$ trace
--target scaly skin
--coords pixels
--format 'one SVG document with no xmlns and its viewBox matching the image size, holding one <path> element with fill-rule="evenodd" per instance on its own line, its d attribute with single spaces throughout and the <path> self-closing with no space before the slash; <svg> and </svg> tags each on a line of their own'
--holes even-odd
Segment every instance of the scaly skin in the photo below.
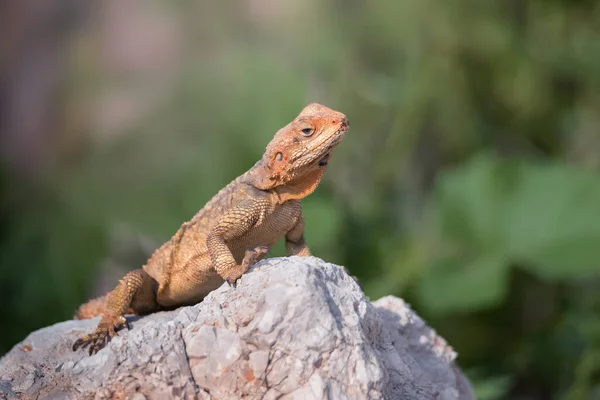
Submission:
<svg viewBox="0 0 600 400">
<path fill-rule="evenodd" d="M 304 239 L 304 221 L 300 200 L 313 192 L 321 181 L 331 155 L 349 128 L 346 115 L 318 104 L 310 104 L 289 124 L 277 132 L 267 147 L 264 156 L 250 170 L 233 181 L 212 198 L 189 222 L 184 223 L 174 236 L 157 250 L 143 267 L 128 273 L 112 292 L 103 297 L 92 300 L 80 307 L 77 318 L 90 318 L 100 314 L 102 318 L 95 332 L 80 338 L 73 344 L 73 350 L 89 345 L 89 355 L 98 352 L 122 326 L 128 327 L 124 315 L 128 313 L 143 314 L 198 303 L 210 292 L 226 281 L 232 284 L 254 264 L 264 257 L 271 247 L 284 237 L 288 255 L 311 256 Z"/>
</svg>

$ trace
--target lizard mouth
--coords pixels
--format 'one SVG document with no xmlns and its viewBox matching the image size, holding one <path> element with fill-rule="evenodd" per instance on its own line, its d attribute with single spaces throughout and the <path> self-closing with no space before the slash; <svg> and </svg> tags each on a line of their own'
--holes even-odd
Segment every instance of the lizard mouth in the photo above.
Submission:
<svg viewBox="0 0 600 400">
<path fill-rule="evenodd" d="M 330 155 L 330 151 L 338 145 L 342 140 L 349 127 L 348 123 L 344 123 L 339 130 L 335 132 L 335 136 L 327 148 L 327 153 L 318 161 L 318 166 L 321 167 L 328 165 Z"/>
<path fill-rule="evenodd" d="M 318 165 L 321 166 L 326 166 L 328 164 L 329 158 L 329 153 L 328 153 L 319 161 Z"/>
</svg>

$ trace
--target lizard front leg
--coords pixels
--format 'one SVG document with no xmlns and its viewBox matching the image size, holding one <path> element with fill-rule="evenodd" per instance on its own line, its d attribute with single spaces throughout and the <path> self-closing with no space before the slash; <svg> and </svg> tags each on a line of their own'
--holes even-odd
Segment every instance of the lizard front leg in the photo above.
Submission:
<svg viewBox="0 0 600 400">
<path fill-rule="evenodd" d="M 115 289 L 108 294 L 107 305 L 106 309 L 96 330 L 92 333 L 79 338 L 73 345 L 73 350 L 90 345 L 89 352 L 90 355 L 96 353 L 105 346 L 108 340 L 117 334 L 117 330 L 123 326 L 129 328 L 124 315 L 131 307 L 136 313 L 145 313 L 157 310 L 159 308 L 156 302 L 156 281 L 151 277 L 142 269 L 138 269 L 128 273 L 119 283 Z"/>
<path fill-rule="evenodd" d="M 206 240 L 207 246 L 213 266 L 219 275 L 230 284 L 234 284 L 250 267 L 264 257 L 268 253 L 269 248 L 265 246 L 258 246 L 251 249 L 247 249 L 242 262 L 238 265 L 226 242 L 240 238 L 247 234 L 258 220 L 265 204 L 258 202 L 245 201 L 241 204 L 220 218 L 218 222 L 208 235 Z"/>
<path fill-rule="evenodd" d="M 286 251 L 288 256 L 296 255 L 301 256 L 311 256 L 311 253 L 305 241 L 304 236 L 304 218 L 302 213 L 300 213 L 295 224 L 285 236 L 285 241 Z"/>
</svg>

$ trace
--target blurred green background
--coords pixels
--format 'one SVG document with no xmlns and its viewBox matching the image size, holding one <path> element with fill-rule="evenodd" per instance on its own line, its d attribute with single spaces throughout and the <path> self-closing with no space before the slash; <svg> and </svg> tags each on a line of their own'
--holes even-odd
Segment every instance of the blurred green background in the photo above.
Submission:
<svg viewBox="0 0 600 400">
<path fill-rule="evenodd" d="M 309 102 L 318 101 L 347 114 L 352 128 L 333 158 L 323 183 L 305 203 L 308 242 L 316 256 L 348 267 L 361 281 L 372 300 L 388 293 L 405 298 L 459 353 L 458 363 L 470 377 L 480 399 L 600 399 L 600 2 L 581 0 L 347 0 L 244 1 L 230 2 L 115 0 L 19 0 L 0 5 L 0 289 L 0 355 L 33 330 L 71 317 L 78 304 L 110 289 L 124 272 L 138 267 L 219 189 L 254 164 L 277 129 L 288 123 Z"/>
</svg>

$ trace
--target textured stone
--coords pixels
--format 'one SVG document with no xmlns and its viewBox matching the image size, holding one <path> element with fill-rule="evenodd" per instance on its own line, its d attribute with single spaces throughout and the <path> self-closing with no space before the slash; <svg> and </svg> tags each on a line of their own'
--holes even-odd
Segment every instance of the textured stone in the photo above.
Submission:
<svg viewBox="0 0 600 400">
<path fill-rule="evenodd" d="M 0 398 L 98 399 L 109 398 L 164 399 L 204 398 L 235 399 L 242 397 L 250 399 L 432 399 L 441 400 L 474 399 L 471 387 L 454 362 L 456 353 L 401 300 L 390 295 L 371 304 L 356 282 L 340 267 L 315 258 L 290 257 L 269 259 L 260 263 L 242 277 L 235 288 L 224 285 L 212 293 L 200 304 L 142 317 L 129 317 L 133 330 L 123 331 L 96 355 L 89 357 L 85 351 L 72 352 L 70 347 L 77 336 L 94 328 L 98 320 L 64 322 L 33 332 L 0 360 Z"/>
</svg>

